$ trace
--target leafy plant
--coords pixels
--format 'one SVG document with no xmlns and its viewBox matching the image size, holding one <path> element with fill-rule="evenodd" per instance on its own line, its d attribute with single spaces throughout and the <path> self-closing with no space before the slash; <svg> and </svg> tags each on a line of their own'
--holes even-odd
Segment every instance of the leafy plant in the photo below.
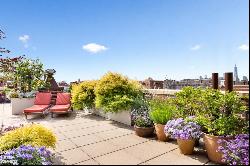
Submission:
<svg viewBox="0 0 250 166">
<path fill-rule="evenodd" d="M 75 109 L 81 110 L 85 108 L 85 107 L 90 108 L 94 108 L 95 106 L 95 100 L 96 96 L 94 92 L 95 87 L 97 83 L 97 81 L 95 80 L 91 81 L 85 81 L 79 84 L 76 84 L 72 85 L 71 96 L 72 94 L 72 99 L 71 101 L 74 108 Z"/>
<path fill-rule="evenodd" d="M 19 89 L 23 92 L 28 92 L 32 90 L 36 90 L 41 87 L 45 86 L 45 82 L 43 78 L 44 76 L 44 72 L 43 65 L 40 61 L 39 59 L 34 60 L 25 58 L 20 61 L 19 60 L 15 68 L 15 83 L 22 89 Z"/>
<path fill-rule="evenodd" d="M 141 87 L 141 85 L 136 81 L 129 80 L 128 78 L 117 73 L 113 73 L 109 72 L 106 74 L 99 80 L 95 89 L 95 93 L 96 97 L 95 103 L 97 108 L 103 108 L 105 113 L 106 112 L 113 112 L 115 113 L 124 110 L 129 110 L 131 109 L 135 99 L 138 97 L 143 95 Z"/>
<path fill-rule="evenodd" d="M 50 130 L 46 128 L 41 125 L 37 124 L 30 124 L 32 125 L 27 125 L 23 127 L 19 128 L 15 130 L 10 131 L 6 133 L 1 137 L 0 138 L 0 151 L 4 151 L 19 147 L 19 146 L 23 145 L 42 146 L 51 147 L 55 147 L 56 139 L 55 135 Z"/>
<path fill-rule="evenodd" d="M 196 139 L 200 138 L 202 134 L 201 129 L 201 127 L 197 124 L 191 120 L 186 120 L 182 118 L 177 118 L 179 119 L 176 119 L 168 121 L 166 125 L 165 124 L 164 132 L 171 135 L 171 137 L 175 138 L 176 139 L 182 139 L 186 140 L 191 139 Z"/>
<path fill-rule="evenodd" d="M 16 91 L 12 91 L 9 93 L 9 97 L 12 98 L 19 98 L 20 96 L 18 92 Z"/>
<path fill-rule="evenodd" d="M 225 162 L 230 165 L 249 165 L 249 134 L 239 134 L 241 135 L 237 135 L 235 139 L 231 140 L 225 140 L 221 139 L 217 141 L 221 145 L 218 147 L 218 151 L 222 153 L 222 161 Z"/>
<path fill-rule="evenodd" d="M 242 133 L 247 133 L 248 131 L 249 126 L 247 122 L 239 117 L 234 115 L 230 115 L 232 116 L 221 116 L 217 118 L 213 118 L 206 116 L 200 116 L 196 118 L 196 122 L 201 125 L 203 126 L 203 131 L 205 131 L 207 133 L 218 136 L 234 135 Z"/>
<path fill-rule="evenodd" d="M 19 56 L 21 57 L 12 58 L 6 57 L 8 58 L 0 58 L 0 73 L 3 73 L 4 78 L 3 76 L 4 81 L 11 81 L 15 89 L 19 89 L 21 93 L 22 92 L 28 92 L 32 90 L 37 90 L 42 87 L 46 87 L 48 85 L 47 84 L 44 80 L 44 74 L 43 65 L 40 61 L 39 59 L 34 59 L 36 60 L 26 58 L 23 56 Z"/>
<path fill-rule="evenodd" d="M 188 87 L 184 87 L 181 91 L 176 93 L 176 97 L 172 100 L 172 102 L 177 108 L 176 117 L 179 118 L 184 118 L 190 116 L 195 115 L 200 112 L 204 111 L 204 107 L 203 104 L 205 100 L 204 97 L 204 93 L 203 89 L 199 88 L 189 87 L 189 86 Z"/>
<path fill-rule="evenodd" d="M 209 88 L 204 89 L 198 88 L 197 89 L 190 87 L 185 87 L 182 91 L 177 93 L 176 98 L 173 99 L 173 103 L 176 105 L 177 109 L 176 117 L 180 117 L 184 118 L 188 116 L 194 115 L 197 123 L 202 126 L 202 131 L 210 134 L 222 136 L 220 135 L 233 135 L 242 132 L 246 132 L 249 125 L 246 124 L 243 119 L 239 118 L 238 114 L 242 113 L 243 111 L 247 109 L 244 105 L 239 96 L 234 92 L 228 92 L 224 94 L 217 90 Z"/>
<path fill-rule="evenodd" d="M 0 157 L 0 165 L 52 165 L 52 153 L 44 147 L 35 147 L 28 145 L 29 146 L 22 145 L 19 147 L 6 152 L 2 155 Z"/>
<path fill-rule="evenodd" d="M 149 102 L 150 108 L 150 113 L 149 111 L 150 118 L 153 122 L 157 124 L 161 124 L 165 125 L 170 119 L 172 119 L 176 111 L 176 107 L 175 107 L 168 102 L 168 100 L 161 99 L 157 98 L 154 99 L 153 99 Z"/>
</svg>

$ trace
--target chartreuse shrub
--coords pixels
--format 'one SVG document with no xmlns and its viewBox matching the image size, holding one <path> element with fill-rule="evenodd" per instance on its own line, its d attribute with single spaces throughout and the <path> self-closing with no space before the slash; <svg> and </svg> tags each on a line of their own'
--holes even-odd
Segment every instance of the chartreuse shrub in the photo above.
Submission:
<svg viewBox="0 0 250 166">
<path fill-rule="evenodd" d="M 95 105 L 95 96 L 96 98 L 94 91 L 95 87 L 97 83 L 96 79 L 91 81 L 85 81 L 79 84 L 76 84 L 72 85 L 71 93 L 72 97 L 71 101 L 74 109 L 81 110 L 86 107 L 89 108 L 93 108 Z"/>
<path fill-rule="evenodd" d="M 95 103 L 97 108 L 101 108 L 106 112 L 118 112 L 124 110 L 130 110 L 136 98 L 144 96 L 143 95 L 142 88 L 140 84 L 136 81 L 131 80 L 126 77 L 121 75 L 121 74 L 109 72 L 106 74 L 99 80 L 95 89 L 95 93 L 96 97 Z"/>
<path fill-rule="evenodd" d="M 30 124 L 32 125 L 27 125 L 23 127 L 18 128 L 15 130 L 10 131 L 6 133 L 1 137 L 0 138 L 0 151 L 4 151 L 19 147 L 19 146 L 24 145 L 29 145 L 41 147 L 40 146 L 50 147 L 54 148 L 55 147 L 56 139 L 55 134 L 54 136 L 53 132 L 46 128 L 41 125 L 37 124 Z"/>
<path fill-rule="evenodd" d="M 156 99 L 153 99 L 149 102 L 150 110 L 149 114 L 150 118 L 154 123 L 158 124 L 162 124 L 164 125 L 170 120 L 174 117 L 176 111 L 176 107 L 171 104 L 172 103 L 167 100 L 158 98 L 154 98 Z"/>
</svg>

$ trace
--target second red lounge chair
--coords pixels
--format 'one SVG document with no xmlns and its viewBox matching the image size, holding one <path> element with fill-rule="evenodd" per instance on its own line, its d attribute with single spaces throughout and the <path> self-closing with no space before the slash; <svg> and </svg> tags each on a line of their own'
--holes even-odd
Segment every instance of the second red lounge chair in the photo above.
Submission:
<svg viewBox="0 0 250 166">
<path fill-rule="evenodd" d="M 24 109 L 23 113 L 24 113 L 27 120 L 27 115 L 29 114 L 38 113 L 43 114 L 45 117 L 45 111 L 50 107 L 51 99 L 51 93 L 46 93 L 38 92 L 36 95 L 34 105 L 31 107 Z"/>
<path fill-rule="evenodd" d="M 56 113 L 69 113 L 69 112 L 71 108 L 71 103 L 70 101 L 71 97 L 70 93 L 57 93 L 56 104 L 56 105 L 50 108 L 51 116 L 53 119 L 53 114 Z"/>
</svg>

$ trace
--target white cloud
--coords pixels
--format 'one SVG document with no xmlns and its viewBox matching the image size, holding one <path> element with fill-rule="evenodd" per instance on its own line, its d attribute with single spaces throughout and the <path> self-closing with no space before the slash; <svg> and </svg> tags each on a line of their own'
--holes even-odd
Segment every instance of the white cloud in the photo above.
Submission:
<svg viewBox="0 0 250 166">
<path fill-rule="evenodd" d="M 25 48 L 28 48 L 29 47 L 28 42 L 29 38 L 30 39 L 29 35 L 22 35 L 24 36 L 20 36 L 19 39 L 24 45 Z"/>
<path fill-rule="evenodd" d="M 249 51 L 249 44 L 243 44 L 239 46 L 238 49 L 242 50 L 243 51 Z"/>
<path fill-rule="evenodd" d="M 108 49 L 108 48 L 102 45 L 101 45 L 94 43 L 88 43 L 90 44 L 83 45 L 82 48 L 83 49 L 91 53 L 96 53 L 104 51 Z"/>
<path fill-rule="evenodd" d="M 30 38 L 29 35 L 22 35 L 24 36 L 20 36 L 19 39 L 21 42 L 26 43 L 27 43 Z"/>
<path fill-rule="evenodd" d="M 201 49 L 201 45 L 197 44 L 198 45 L 195 45 L 192 47 L 190 49 L 195 51 Z"/>
</svg>

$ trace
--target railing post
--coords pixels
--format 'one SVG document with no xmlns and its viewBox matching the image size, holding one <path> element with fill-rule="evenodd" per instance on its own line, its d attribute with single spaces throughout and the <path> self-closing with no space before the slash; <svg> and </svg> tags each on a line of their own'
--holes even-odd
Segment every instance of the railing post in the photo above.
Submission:
<svg viewBox="0 0 250 166">
<path fill-rule="evenodd" d="M 214 89 L 218 89 L 218 73 L 212 73 L 212 88 Z"/>
<path fill-rule="evenodd" d="M 229 92 L 233 91 L 233 73 L 232 72 L 229 72 L 225 73 L 225 91 L 229 91 Z"/>
</svg>

